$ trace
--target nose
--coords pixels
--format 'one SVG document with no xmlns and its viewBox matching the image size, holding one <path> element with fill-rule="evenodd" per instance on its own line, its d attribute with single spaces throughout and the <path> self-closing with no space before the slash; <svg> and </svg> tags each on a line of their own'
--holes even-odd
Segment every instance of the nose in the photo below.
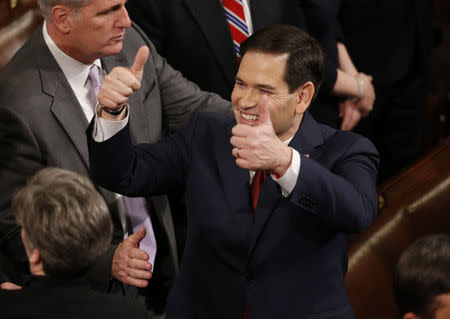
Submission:
<svg viewBox="0 0 450 319">
<path fill-rule="evenodd" d="M 119 12 L 119 17 L 117 21 L 117 27 L 124 28 L 129 28 L 131 25 L 131 21 L 129 17 L 128 13 L 124 5 Z"/>
<path fill-rule="evenodd" d="M 240 90 L 240 93 L 237 99 L 237 105 L 242 109 L 248 109 L 252 108 L 256 106 L 259 100 L 259 95 L 258 90 L 256 90 L 251 88 L 247 88 L 243 90 Z"/>
</svg>

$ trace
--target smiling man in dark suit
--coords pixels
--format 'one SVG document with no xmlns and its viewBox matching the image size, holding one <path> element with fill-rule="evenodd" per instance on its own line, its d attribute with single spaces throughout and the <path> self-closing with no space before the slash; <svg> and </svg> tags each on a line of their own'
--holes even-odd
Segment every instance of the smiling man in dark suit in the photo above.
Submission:
<svg viewBox="0 0 450 319">
<path fill-rule="evenodd" d="M 377 209 L 376 180 L 378 157 L 376 150 L 368 140 L 356 134 L 338 131 L 318 123 L 306 112 L 321 82 L 323 71 L 323 53 L 317 42 L 301 30 L 291 26 L 275 26 L 257 31 L 241 45 L 242 58 L 232 96 L 235 119 L 208 113 L 195 114 L 186 128 L 154 145 L 144 144 L 133 146 L 129 134 L 134 120 L 127 118 L 134 112 L 130 106 L 114 117 L 100 109 L 88 132 L 88 143 L 93 177 L 102 186 L 126 195 L 139 196 L 182 188 L 186 190 L 188 229 L 184 257 L 178 278 L 168 300 L 167 318 L 241 318 L 245 315 L 251 318 L 355 318 L 347 297 L 344 279 L 347 268 L 348 234 L 365 229 L 374 219 Z M 105 81 L 99 93 L 99 102 L 112 109 L 122 109 L 123 100 L 116 89 Z M 103 118 L 116 127 L 115 133 L 105 138 L 97 134 Z"/>
<path fill-rule="evenodd" d="M 23 185 L 27 178 L 43 167 L 50 166 L 68 169 L 90 177 L 85 131 L 93 115 L 96 104 L 96 95 L 91 83 L 90 68 L 99 68 L 106 73 L 118 68 L 132 65 L 139 47 L 147 45 L 150 49 L 144 73 L 140 75 L 140 90 L 130 97 L 129 104 L 134 110 L 132 117 L 134 123 L 132 137 L 135 142 L 156 142 L 168 132 L 182 126 L 196 110 L 211 110 L 231 113 L 231 104 L 214 94 L 200 91 L 196 85 L 186 80 L 160 57 L 146 36 L 129 19 L 124 0 L 40 0 L 39 4 L 46 21 L 32 36 L 0 73 L 0 248 L 13 264 L 14 273 L 10 274 L 9 280 L 21 285 L 20 275 L 27 271 L 27 262 L 25 251 L 20 240 L 20 228 L 11 213 L 10 202 L 13 192 Z M 96 269 L 92 269 L 91 278 L 98 285 L 106 290 L 112 277 L 131 285 L 148 288 L 144 291 L 151 311 L 161 314 L 164 310 L 166 296 L 178 269 L 175 239 L 169 205 L 165 195 L 147 197 L 145 203 L 152 224 L 157 247 L 153 277 L 149 286 L 149 274 L 144 278 L 137 277 L 129 256 L 141 252 L 136 246 L 143 234 L 135 234 L 124 239 L 124 235 L 130 228 L 126 218 L 126 210 L 120 197 L 111 192 L 100 189 L 110 210 L 114 226 L 113 239 L 109 250 L 100 259 Z"/>
</svg>

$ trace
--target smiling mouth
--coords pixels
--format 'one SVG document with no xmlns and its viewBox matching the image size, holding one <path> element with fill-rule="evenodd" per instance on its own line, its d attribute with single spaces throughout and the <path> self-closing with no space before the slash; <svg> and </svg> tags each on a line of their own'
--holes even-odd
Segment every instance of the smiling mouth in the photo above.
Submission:
<svg viewBox="0 0 450 319">
<path fill-rule="evenodd" d="M 258 116 L 254 114 L 250 114 L 242 113 L 241 111 L 241 116 L 246 120 L 252 121 L 256 121 L 258 120 Z"/>
</svg>

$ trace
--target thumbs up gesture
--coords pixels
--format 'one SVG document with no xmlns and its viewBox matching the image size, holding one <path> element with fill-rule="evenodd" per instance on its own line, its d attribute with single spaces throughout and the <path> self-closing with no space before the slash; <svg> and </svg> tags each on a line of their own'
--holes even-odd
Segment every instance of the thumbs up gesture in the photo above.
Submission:
<svg viewBox="0 0 450 319">
<path fill-rule="evenodd" d="M 100 105 L 112 110 L 119 110 L 123 105 L 127 103 L 128 97 L 132 95 L 134 91 L 140 89 L 144 66 L 149 56 L 149 50 L 147 46 L 141 46 L 137 52 L 132 66 L 128 68 L 126 67 L 115 67 L 104 79 L 98 94 L 98 100 Z"/>
<path fill-rule="evenodd" d="M 256 126 L 251 126 L 243 124 L 237 124 L 232 130 L 232 136 L 229 142 L 234 146 L 232 153 L 236 158 L 236 164 L 241 168 L 253 170 L 270 170 L 274 175 L 282 176 L 289 167 L 292 159 L 292 150 L 280 140 L 275 133 L 272 125 L 268 103 L 268 96 L 263 94 L 257 105 L 259 119 Z"/>
</svg>

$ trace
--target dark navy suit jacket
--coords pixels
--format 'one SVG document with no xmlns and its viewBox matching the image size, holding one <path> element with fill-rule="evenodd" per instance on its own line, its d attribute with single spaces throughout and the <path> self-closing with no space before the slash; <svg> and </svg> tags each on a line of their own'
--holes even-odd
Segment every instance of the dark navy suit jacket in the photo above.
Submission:
<svg viewBox="0 0 450 319">
<path fill-rule="evenodd" d="M 375 183 L 378 165 L 377 151 L 367 139 L 353 133 L 338 131 L 319 124 L 307 112 L 290 145 L 301 153 L 301 168 L 297 183 L 290 196 L 283 198 L 279 184 L 269 178 L 262 187 L 256 213 L 252 212 L 249 194 L 249 171 L 236 166 L 230 142 L 231 130 L 235 123 L 235 119 L 211 113 L 197 113 L 187 127 L 157 144 L 132 145 L 128 126 L 110 139 L 101 143 L 94 142 L 88 132 L 91 167 L 94 180 L 104 187 L 120 193 L 139 196 L 151 193 L 162 193 L 178 187 L 185 187 L 188 219 L 187 240 L 179 276 L 169 296 L 167 308 L 167 318 L 241 318 L 247 304 L 250 318 L 354 318 L 347 296 L 344 278 L 347 268 L 348 234 L 364 230 L 373 220 L 377 210 L 377 199 Z"/>
</svg>

